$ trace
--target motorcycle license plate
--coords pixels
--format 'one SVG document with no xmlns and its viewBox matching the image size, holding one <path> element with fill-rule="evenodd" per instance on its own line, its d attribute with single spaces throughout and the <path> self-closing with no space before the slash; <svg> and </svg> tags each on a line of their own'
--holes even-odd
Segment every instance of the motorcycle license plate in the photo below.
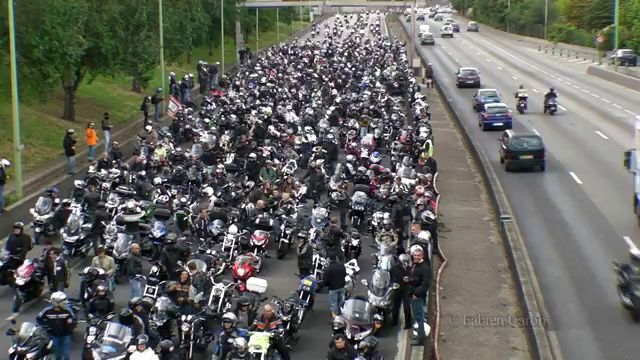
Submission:
<svg viewBox="0 0 640 360">
<path fill-rule="evenodd" d="M 303 284 L 307 286 L 311 286 L 313 285 L 313 281 L 309 280 L 304 280 Z"/>
<path fill-rule="evenodd" d="M 470 84 L 474 83 L 474 81 L 466 81 L 466 83 Z"/>
<path fill-rule="evenodd" d="M 38 233 L 42 232 L 42 228 L 36 227 L 34 231 L 37 233 Z"/>
</svg>

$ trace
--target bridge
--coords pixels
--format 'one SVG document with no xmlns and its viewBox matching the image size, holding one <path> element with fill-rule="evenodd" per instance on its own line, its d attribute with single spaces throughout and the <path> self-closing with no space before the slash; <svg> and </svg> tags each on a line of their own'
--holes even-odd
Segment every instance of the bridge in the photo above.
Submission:
<svg viewBox="0 0 640 360">
<path fill-rule="evenodd" d="M 409 6 L 414 2 L 407 2 L 403 0 L 393 1 L 357 0 L 332 0 L 318 1 L 274 0 L 250 0 L 243 3 L 238 3 L 238 6 L 243 6 L 249 8 L 267 8 L 290 7 L 353 7 L 400 7 Z"/>
</svg>

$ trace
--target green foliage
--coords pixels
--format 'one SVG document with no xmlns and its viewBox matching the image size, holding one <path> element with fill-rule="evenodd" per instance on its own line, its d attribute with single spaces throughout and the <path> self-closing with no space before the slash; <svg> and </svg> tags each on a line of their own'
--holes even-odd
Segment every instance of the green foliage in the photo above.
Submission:
<svg viewBox="0 0 640 360">
<path fill-rule="evenodd" d="M 63 118 L 75 121 L 74 102 L 75 93 L 83 82 L 90 82 L 98 76 L 116 77 L 127 76 L 131 78 L 133 91 L 139 91 L 148 87 L 159 61 L 160 46 L 159 5 L 157 0 L 15 0 L 15 18 L 20 95 L 23 100 L 41 102 L 47 100 L 61 85 L 65 92 L 65 108 Z M 235 34 L 235 20 L 240 21 L 247 37 L 255 32 L 256 10 L 235 6 L 240 0 L 183 0 L 179 1 L 163 1 L 163 28 L 164 54 L 167 64 L 184 61 L 190 64 L 193 50 L 197 47 L 208 47 L 210 56 L 222 40 L 222 25 L 227 36 Z M 7 63 L 9 50 L 8 37 L 7 0 L 0 0 L 0 63 Z M 276 25 L 276 9 L 259 9 L 259 33 L 271 31 Z M 280 22 L 289 24 L 300 16 L 293 7 L 279 10 Z M 9 84 L 3 73 L 0 77 L 0 94 L 8 93 Z M 221 12 L 224 4 L 224 24 L 221 23 Z"/>
</svg>

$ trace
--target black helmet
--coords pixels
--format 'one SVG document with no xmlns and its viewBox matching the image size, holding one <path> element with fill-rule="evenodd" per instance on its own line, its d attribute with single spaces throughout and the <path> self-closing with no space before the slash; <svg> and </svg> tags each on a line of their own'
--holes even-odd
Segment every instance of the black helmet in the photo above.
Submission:
<svg viewBox="0 0 640 360">
<path fill-rule="evenodd" d="M 106 208 L 106 204 L 103 202 L 99 202 L 97 205 L 97 209 L 104 209 Z"/>
<path fill-rule="evenodd" d="M 341 334 L 345 330 L 347 325 L 345 320 L 341 317 L 337 316 L 339 317 L 334 318 L 332 325 L 334 333 L 335 332 L 341 332 Z"/>
<path fill-rule="evenodd" d="M 89 278 L 90 279 L 95 279 L 99 274 L 99 270 L 96 268 L 92 267 L 86 271 L 85 276 Z"/>
<path fill-rule="evenodd" d="M 120 311 L 118 321 L 120 324 L 131 327 L 134 323 L 134 316 L 132 312 L 129 308 L 125 308 Z"/>
<path fill-rule="evenodd" d="M 238 306 L 249 306 L 250 304 L 250 299 L 245 296 L 242 296 L 237 299 Z"/>
<path fill-rule="evenodd" d="M 552 86 L 550 89 L 550 92 L 554 92 L 555 90 Z"/>
<path fill-rule="evenodd" d="M 147 298 L 142 298 L 139 304 L 140 305 L 142 306 L 145 311 L 150 312 L 154 305 L 154 303 L 151 299 Z"/>
<path fill-rule="evenodd" d="M 374 353 L 374 352 L 377 348 L 378 344 L 378 341 L 373 336 L 369 336 L 364 339 L 358 344 L 358 352 L 360 356 L 369 356 Z"/>
<path fill-rule="evenodd" d="M 170 318 L 174 319 L 178 317 L 180 311 L 177 305 L 172 304 L 168 306 L 165 311 L 167 316 Z"/>
<path fill-rule="evenodd" d="M 521 84 L 519 87 L 519 89 L 524 89 L 524 85 Z"/>
<path fill-rule="evenodd" d="M 177 235 L 173 233 L 170 233 L 166 235 L 165 240 L 165 245 L 175 245 L 177 242 Z"/>
<path fill-rule="evenodd" d="M 149 341 L 149 337 L 145 334 L 141 334 L 136 337 L 135 344 L 138 346 L 142 345 L 146 346 L 147 345 Z"/>
<path fill-rule="evenodd" d="M 169 354 L 173 352 L 174 348 L 174 343 L 170 340 L 166 339 L 161 341 L 158 346 L 160 353 L 165 354 Z"/>
<path fill-rule="evenodd" d="M 129 308 L 133 310 L 136 306 L 141 304 L 142 298 L 138 297 L 133 297 L 135 298 L 130 299 L 128 303 Z"/>
</svg>

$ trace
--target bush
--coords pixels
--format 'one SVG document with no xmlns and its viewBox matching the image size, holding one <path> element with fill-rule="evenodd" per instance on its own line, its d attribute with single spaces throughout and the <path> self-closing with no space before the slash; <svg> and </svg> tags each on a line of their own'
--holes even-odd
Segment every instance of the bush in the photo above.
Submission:
<svg viewBox="0 0 640 360">
<path fill-rule="evenodd" d="M 578 29 L 573 25 L 569 24 L 556 22 L 550 25 L 548 33 L 549 40 L 555 43 L 561 42 L 571 44 L 590 47 L 594 47 L 594 40 L 596 35 L 586 31 Z"/>
</svg>

